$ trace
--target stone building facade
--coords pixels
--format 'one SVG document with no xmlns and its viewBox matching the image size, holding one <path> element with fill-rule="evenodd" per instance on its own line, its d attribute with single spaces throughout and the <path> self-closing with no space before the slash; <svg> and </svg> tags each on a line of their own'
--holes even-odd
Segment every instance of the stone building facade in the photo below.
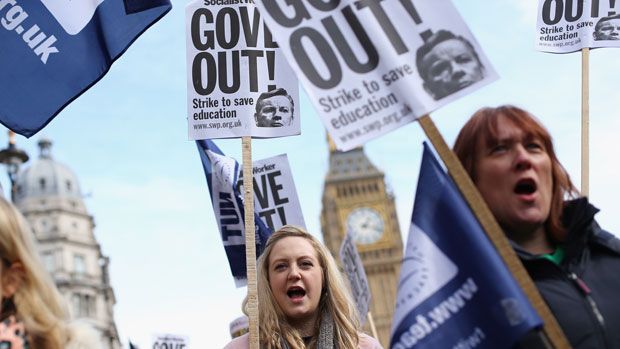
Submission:
<svg viewBox="0 0 620 349">
<path fill-rule="evenodd" d="M 110 282 L 108 267 L 110 260 L 103 254 L 94 234 L 95 225 L 93 216 L 87 211 L 77 177 L 72 170 L 63 164 L 54 160 L 51 155 L 51 141 L 42 139 L 39 143 L 40 151 L 39 158 L 32 162 L 18 173 L 15 185 L 15 204 L 32 226 L 36 239 L 39 255 L 68 305 L 71 318 L 86 321 L 96 328 L 106 349 L 121 349 L 118 332 L 114 320 L 113 307 L 116 301 Z"/>
</svg>

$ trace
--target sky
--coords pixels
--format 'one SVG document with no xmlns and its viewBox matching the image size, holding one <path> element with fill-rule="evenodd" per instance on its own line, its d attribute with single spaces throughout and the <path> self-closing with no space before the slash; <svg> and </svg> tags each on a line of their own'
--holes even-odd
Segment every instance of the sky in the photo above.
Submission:
<svg viewBox="0 0 620 349">
<path fill-rule="evenodd" d="M 116 295 L 115 320 L 125 348 L 129 338 L 143 348 L 150 347 L 153 333 L 169 333 L 189 336 L 190 348 L 221 348 L 230 340 L 228 323 L 240 315 L 245 288 L 235 289 L 218 232 L 200 159 L 194 142 L 188 140 L 186 115 L 185 0 L 173 0 L 173 10 L 137 40 L 115 64 L 102 80 L 61 112 L 45 129 L 29 139 L 17 136 L 17 146 L 30 152 L 32 160 L 38 156 L 36 142 L 44 136 L 53 140 L 52 156 L 74 170 L 78 177 L 87 207 L 96 222 L 95 233 L 103 251 L 111 260 L 110 277 Z M 476 37 L 500 76 L 499 80 L 432 113 L 432 118 L 450 146 L 458 131 L 472 113 L 480 107 L 514 103 L 540 118 L 555 138 L 556 152 L 578 187 L 581 179 L 580 171 L 581 53 L 558 55 L 534 51 L 536 4 L 535 0 L 453 0 L 455 5 Z M 596 216 L 602 227 L 617 234 L 620 230 L 620 220 L 613 210 L 620 193 L 620 165 L 616 160 L 619 122 L 617 103 L 620 97 L 617 87 L 617 49 L 597 49 L 590 53 L 590 199 L 602 211 Z M 328 151 L 324 127 L 302 88 L 301 97 L 301 136 L 252 141 L 254 160 L 287 152 L 308 230 L 320 239 L 320 216 L 323 181 L 328 167 Z M 372 162 L 385 173 L 388 186 L 394 194 L 401 231 L 406 240 L 425 135 L 417 123 L 412 123 L 366 144 L 365 151 Z M 241 161 L 241 139 L 215 141 L 225 153 Z M 6 144 L 7 136 L 5 132 L 0 137 L 0 144 Z M 3 175 L 2 182 L 7 194 L 8 179 Z"/>
</svg>

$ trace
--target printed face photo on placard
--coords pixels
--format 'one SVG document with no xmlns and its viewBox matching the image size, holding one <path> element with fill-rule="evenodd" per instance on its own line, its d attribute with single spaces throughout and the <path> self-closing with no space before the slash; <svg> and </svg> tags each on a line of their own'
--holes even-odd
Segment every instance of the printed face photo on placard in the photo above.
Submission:
<svg viewBox="0 0 620 349">
<path fill-rule="evenodd" d="M 610 16 L 601 18 L 597 23 L 593 35 L 595 41 L 604 40 L 620 40 L 620 14 Z"/>
<path fill-rule="evenodd" d="M 258 98 L 256 104 L 255 122 L 257 127 L 288 127 L 292 125 L 294 114 L 294 100 L 283 87 L 274 90 L 263 92 Z"/>
<path fill-rule="evenodd" d="M 416 50 L 416 63 L 419 74 L 423 81 L 424 89 L 436 100 L 443 98 L 467 87 L 483 79 L 485 75 L 485 69 L 473 45 L 463 37 L 446 30 L 439 30 L 428 37 L 423 45 Z"/>
</svg>

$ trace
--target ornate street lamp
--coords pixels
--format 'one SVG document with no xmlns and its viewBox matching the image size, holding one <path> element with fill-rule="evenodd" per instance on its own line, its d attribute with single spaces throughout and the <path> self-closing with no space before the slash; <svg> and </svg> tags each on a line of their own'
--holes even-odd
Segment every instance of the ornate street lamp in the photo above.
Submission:
<svg viewBox="0 0 620 349">
<path fill-rule="evenodd" d="M 17 174 L 19 170 L 19 166 L 24 163 L 28 161 L 29 157 L 26 152 L 22 150 L 17 148 L 15 144 L 15 133 L 9 130 L 9 140 L 7 148 L 0 150 L 0 163 L 7 165 L 7 172 L 10 180 L 11 186 L 11 199 L 14 203 L 16 191 L 15 183 Z"/>
</svg>

